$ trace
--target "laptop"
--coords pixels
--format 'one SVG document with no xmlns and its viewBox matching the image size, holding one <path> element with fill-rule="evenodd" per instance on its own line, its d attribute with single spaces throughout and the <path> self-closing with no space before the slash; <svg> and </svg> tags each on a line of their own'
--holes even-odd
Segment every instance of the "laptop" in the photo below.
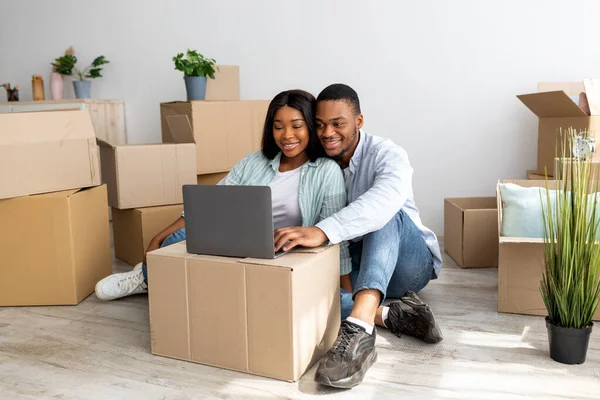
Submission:
<svg viewBox="0 0 600 400">
<path fill-rule="evenodd" d="M 185 217 L 186 243 L 187 253 L 250 258 L 274 259 L 290 251 L 274 251 L 274 227 L 272 211 L 271 187 L 265 186 L 192 185 L 183 185 L 183 202 Z"/>
</svg>

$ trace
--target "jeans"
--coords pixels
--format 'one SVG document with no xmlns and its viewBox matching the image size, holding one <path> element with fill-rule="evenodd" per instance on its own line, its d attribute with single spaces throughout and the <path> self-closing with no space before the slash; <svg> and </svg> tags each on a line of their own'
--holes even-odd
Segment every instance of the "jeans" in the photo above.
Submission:
<svg viewBox="0 0 600 400">
<path fill-rule="evenodd" d="M 409 289 L 417 293 L 428 284 L 433 275 L 433 256 L 422 237 L 418 228 L 404 211 L 400 210 L 386 225 L 379 230 L 365 235 L 360 242 L 351 242 L 349 247 L 352 263 L 352 269 L 350 276 L 352 282 L 353 294 L 341 288 L 341 312 L 342 320 L 349 316 L 353 308 L 355 295 L 361 290 L 370 289 L 377 289 L 381 294 L 381 303 L 387 298 L 401 298 Z"/>
<path fill-rule="evenodd" d="M 185 228 L 183 228 L 177 231 L 176 231 L 167 237 L 163 242 L 160 247 L 165 247 L 182 241 L 186 240 L 186 233 Z M 148 283 L 147 270 L 146 264 L 142 264 L 142 269 L 144 277 L 146 284 Z"/>
</svg>

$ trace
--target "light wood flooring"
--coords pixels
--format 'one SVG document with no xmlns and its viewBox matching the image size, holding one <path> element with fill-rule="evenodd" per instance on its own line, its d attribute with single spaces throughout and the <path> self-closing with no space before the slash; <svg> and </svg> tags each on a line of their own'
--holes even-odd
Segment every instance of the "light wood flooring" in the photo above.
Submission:
<svg viewBox="0 0 600 400">
<path fill-rule="evenodd" d="M 147 399 L 151 400 L 308 398 L 385 399 L 600 399 L 600 327 L 596 326 L 592 334 L 586 364 L 569 367 L 552 361 L 548 356 L 547 334 L 542 317 L 502 314 L 496 313 L 497 269 L 461 269 L 445 254 L 445 262 L 440 279 L 431 283 L 419 296 L 433 307 L 445 335 L 445 340 L 436 345 L 425 344 L 409 337 L 398 338 L 380 329 L 377 344 L 379 358 L 361 385 L 351 390 L 338 390 L 317 386 L 314 381 L 315 366 L 299 382 L 290 383 L 154 356 L 150 352 L 147 295 L 139 295 L 111 302 L 100 302 L 93 294 L 77 306 L 0 308 L 0 400 L 33 399 L 111 399 Z M 122 271 L 132 268 L 115 259 L 114 271 Z"/>
</svg>

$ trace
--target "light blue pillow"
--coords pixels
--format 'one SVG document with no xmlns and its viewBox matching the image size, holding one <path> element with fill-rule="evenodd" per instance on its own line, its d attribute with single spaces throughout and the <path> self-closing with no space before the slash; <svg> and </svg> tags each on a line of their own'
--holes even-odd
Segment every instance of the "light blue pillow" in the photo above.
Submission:
<svg viewBox="0 0 600 400">
<path fill-rule="evenodd" d="M 502 221 L 500 235 L 505 237 L 544 238 L 544 222 L 542 212 L 542 206 L 546 213 L 547 207 L 547 192 L 549 193 L 552 213 L 556 221 L 556 190 L 549 190 L 539 187 L 524 187 L 511 183 L 499 184 L 499 190 L 503 204 Z M 594 201 L 593 196 L 597 197 L 596 212 L 596 219 L 600 218 L 600 193 L 594 193 L 589 195 L 588 205 L 591 207 Z M 587 213 L 591 218 L 591 210 Z M 600 229 L 599 231 L 597 236 L 600 236 Z"/>
<path fill-rule="evenodd" d="M 502 215 L 501 236 L 510 237 L 544 238 L 544 224 L 542 212 L 542 204 L 545 211 L 547 207 L 546 189 L 539 187 L 524 187 L 511 183 L 499 184 L 499 189 L 503 205 Z M 551 205 L 553 210 L 555 206 L 556 190 L 550 190 Z"/>
</svg>

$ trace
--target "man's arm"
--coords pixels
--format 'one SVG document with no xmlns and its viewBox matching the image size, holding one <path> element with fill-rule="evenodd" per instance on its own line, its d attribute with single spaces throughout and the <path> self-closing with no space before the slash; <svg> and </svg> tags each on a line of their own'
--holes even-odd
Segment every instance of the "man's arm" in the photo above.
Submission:
<svg viewBox="0 0 600 400">
<path fill-rule="evenodd" d="M 399 211 L 406 201 L 411 190 L 413 169 L 410 165 L 406 152 L 398 147 L 380 149 L 376 156 L 375 179 L 373 186 L 346 207 L 315 225 L 323 231 L 331 243 L 337 243 L 370 233 L 381 229 Z"/>
</svg>

